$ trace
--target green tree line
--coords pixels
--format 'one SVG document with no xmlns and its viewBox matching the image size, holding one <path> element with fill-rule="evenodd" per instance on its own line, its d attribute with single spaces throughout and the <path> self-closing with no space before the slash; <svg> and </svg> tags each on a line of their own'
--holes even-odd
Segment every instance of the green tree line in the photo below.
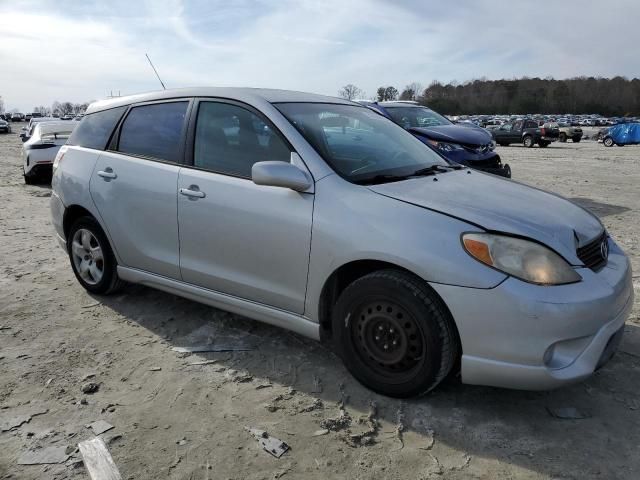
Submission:
<svg viewBox="0 0 640 480">
<path fill-rule="evenodd" d="M 380 86 L 372 100 L 414 100 L 444 114 L 456 115 L 467 114 L 600 114 L 606 116 L 633 116 L 640 115 L 640 79 L 636 78 L 630 80 L 620 76 L 609 78 L 583 76 L 568 79 L 558 80 L 551 78 L 530 78 L 491 80 L 483 78 L 461 83 L 455 81 L 445 84 L 434 80 L 425 90 L 418 82 L 410 83 L 400 91 L 392 86 Z M 350 83 L 340 91 L 339 95 L 349 99 L 363 98 L 364 92 L 356 86 Z"/>
</svg>

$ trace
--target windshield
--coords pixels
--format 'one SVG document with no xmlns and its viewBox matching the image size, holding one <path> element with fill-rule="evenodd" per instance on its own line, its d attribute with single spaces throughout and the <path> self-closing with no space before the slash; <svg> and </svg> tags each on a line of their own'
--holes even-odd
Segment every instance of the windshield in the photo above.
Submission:
<svg viewBox="0 0 640 480">
<path fill-rule="evenodd" d="M 427 108 L 418 106 L 414 107 L 385 107 L 385 109 L 396 123 L 404 128 L 419 127 L 428 127 L 448 125 L 452 125 L 452 122 L 451 122 L 441 115 Z"/>
<path fill-rule="evenodd" d="M 336 104 L 304 103 L 280 103 L 275 105 L 335 171 L 344 178 L 355 183 L 364 183 L 377 176 L 392 176 L 397 177 L 409 175 L 418 170 L 436 165 L 450 166 L 445 160 L 409 133 L 382 116 L 365 107 Z"/>
</svg>

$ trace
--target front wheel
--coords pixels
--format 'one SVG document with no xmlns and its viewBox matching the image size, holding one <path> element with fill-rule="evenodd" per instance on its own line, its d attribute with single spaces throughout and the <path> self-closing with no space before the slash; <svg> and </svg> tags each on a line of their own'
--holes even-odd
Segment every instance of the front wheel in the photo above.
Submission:
<svg viewBox="0 0 640 480">
<path fill-rule="evenodd" d="M 581 137 L 577 136 L 578 137 L 573 137 L 573 139 L 572 139 L 574 143 L 579 143 L 581 141 Z"/>
<path fill-rule="evenodd" d="M 558 141 L 563 142 L 563 143 L 567 141 L 567 135 L 564 133 L 560 133 Z"/>
<path fill-rule="evenodd" d="M 334 309 L 332 323 L 336 349 L 348 369 L 357 380 L 372 390 L 393 397 L 409 397 L 427 392 L 436 387 L 450 372 L 456 363 L 459 353 L 459 343 L 452 317 L 441 300 L 428 286 L 425 282 L 405 272 L 394 270 L 382 270 L 364 276 L 350 284 L 340 296 Z"/>
<path fill-rule="evenodd" d="M 605 147 L 612 147 L 614 144 L 614 142 L 612 138 L 610 137 L 606 137 L 605 139 L 604 137 L 603 143 Z"/>
<path fill-rule="evenodd" d="M 119 289 L 123 285 L 117 274 L 117 262 L 105 234 L 100 226 L 94 218 L 87 216 L 79 219 L 70 228 L 67 240 L 67 248 L 72 268 L 75 275 L 80 284 L 89 292 L 97 294 L 109 294 Z"/>
<path fill-rule="evenodd" d="M 528 148 L 532 148 L 534 144 L 533 138 L 530 136 L 528 135 L 524 137 L 523 142 L 524 147 Z"/>
</svg>

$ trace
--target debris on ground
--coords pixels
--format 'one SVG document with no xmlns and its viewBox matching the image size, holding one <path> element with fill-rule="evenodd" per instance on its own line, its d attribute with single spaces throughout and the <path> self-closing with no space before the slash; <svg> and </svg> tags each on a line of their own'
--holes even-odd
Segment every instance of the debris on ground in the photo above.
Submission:
<svg viewBox="0 0 640 480">
<path fill-rule="evenodd" d="M 210 345 L 191 346 L 185 347 L 172 347 L 171 350 L 179 353 L 193 353 L 216 352 L 244 351 L 249 351 L 254 350 L 252 346 L 240 344 L 241 345 L 218 345 L 212 344 Z"/>
<path fill-rule="evenodd" d="M 315 431 L 312 436 L 316 437 L 317 436 L 321 436 L 325 435 L 329 433 L 329 430 L 327 429 L 321 429 Z"/>
<path fill-rule="evenodd" d="M 48 447 L 25 451 L 18 460 L 18 465 L 58 464 L 65 462 L 70 456 L 67 452 L 67 446 L 56 446 L 52 447 Z"/>
<path fill-rule="evenodd" d="M 85 466 L 92 480 L 121 480 L 121 475 L 106 446 L 102 438 L 98 437 L 94 437 L 93 439 L 78 443 L 78 446 Z"/>
<path fill-rule="evenodd" d="M 405 429 L 404 420 L 404 404 L 402 401 L 397 411 L 397 423 L 395 431 L 395 437 L 400 441 L 400 446 L 397 450 L 401 450 L 404 448 L 404 444 L 403 433 Z"/>
<path fill-rule="evenodd" d="M 189 365 L 193 366 L 197 366 L 206 365 L 217 363 L 217 360 L 213 359 L 214 360 L 208 360 L 193 362 L 192 361 Z"/>
<path fill-rule="evenodd" d="M 99 435 L 114 428 L 113 425 L 112 425 L 107 422 L 102 420 L 99 420 L 86 425 L 85 426 L 86 428 L 90 428 L 93 432 L 95 435 Z"/>
<path fill-rule="evenodd" d="M 149 371 L 155 372 L 156 371 L 160 371 L 163 369 L 160 367 L 153 367 L 149 368 Z"/>
<path fill-rule="evenodd" d="M 45 410 L 33 412 L 29 414 L 19 415 L 9 418 L 4 419 L 0 419 L 0 432 L 10 431 L 17 428 L 26 423 L 29 423 L 32 418 L 36 416 L 48 413 L 48 410 Z"/>
<path fill-rule="evenodd" d="M 380 425 L 376 417 L 377 415 L 377 404 L 372 400 L 369 405 L 369 411 L 367 415 L 357 420 L 359 424 L 369 427 L 364 431 L 356 433 L 350 433 L 343 438 L 350 446 L 357 447 L 372 445 L 374 443 L 380 427 Z"/>
<path fill-rule="evenodd" d="M 306 413 L 321 409 L 324 407 L 323 403 L 320 399 L 316 398 L 311 404 L 305 407 L 303 407 L 298 410 L 299 413 Z"/>
<path fill-rule="evenodd" d="M 245 430 L 249 432 L 259 443 L 263 448 L 266 451 L 275 457 L 279 458 L 291 448 L 284 442 L 276 438 L 271 436 L 265 431 L 250 427 L 245 426 Z"/>
<path fill-rule="evenodd" d="M 554 408 L 546 407 L 547 412 L 552 416 L 559 419 L 582 419 L 591 418 L 592 416 L 590 413 L 573 407 L 564 407 Z"/>
<path fill-rule="evenodd" d="M 90 394 L 94 393 L 99 390 L 99 386 L 97 383 L 91 382 L 86 382 L 88 383 L 84 383 L 81 387 L 81 391 L 86 394 Z"/>
<path fill-rule="evenodd" d="M 338 416 L 333 418 L 325 419 L 319 423 L 321 427 L 331 431 L 338 431 L 343 430 L 351 426 L 352 419 L 348 412 L 345 409 L 344 404 L 341 400 L 338 404 L 339 412 Z"/>
</svg>

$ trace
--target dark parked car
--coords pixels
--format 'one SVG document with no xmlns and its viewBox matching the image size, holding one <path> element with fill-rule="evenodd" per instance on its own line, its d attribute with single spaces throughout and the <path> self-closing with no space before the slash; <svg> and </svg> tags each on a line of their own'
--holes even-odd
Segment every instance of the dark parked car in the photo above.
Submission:
<svg viewBox="0 0 640 480">
<path fill-rule="evenodd" d="M 490 131 L 497 144 L 504 146 L 514 143 L 521 143 L 526 147 L 533 147 L 536 143 L 541 147 L 546 147 L 552 142 L 558 140 L 559 134 L 559 129 L 557 124 L 546 124 L 540 127 L 537 121 L 525 119 L 523 120 L 518 120 L 512 123 L 507 123 L 496 129 Z"/>
<path fill-rule="evenodd" d="M 455 124 L 436 112 L 415 102 L 363 102 L 362 104 L 390 119 L 407 130 L 424 143 L 437 151 L 449 160 L 479 170 L 509 178 L 511 177 L 511 170 L 508 164 L 502 164 L 500 157 L 494 150 L 495 146 L 490 133 L 486 130 L 474 125 L 464 126 Z"/>
</svg>

